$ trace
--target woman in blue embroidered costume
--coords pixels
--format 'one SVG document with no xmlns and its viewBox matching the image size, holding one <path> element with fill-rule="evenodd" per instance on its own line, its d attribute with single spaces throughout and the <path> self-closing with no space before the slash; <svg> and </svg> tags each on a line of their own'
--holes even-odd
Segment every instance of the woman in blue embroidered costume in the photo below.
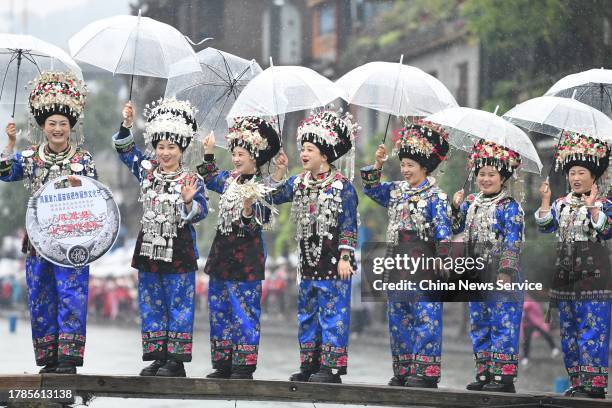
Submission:
<svg viewBox="0 0 612 408">
<path fill-rule="evenodd" d="M 95 165 L 89 152 L 71 143 L 70 135 L 84 109 L 87 91 L 84 83 L 69 72 L 43 72 L 34 82 L 29 98 L 29 105 L 33 118 L 42 129 L 46 142 L 34 145 L 25 151 L 13 153 L 17 133 L 15 125 L 11 123 L 5 128 L 10 140 L 0 159 L 0 180 L 9 182 L 23 180 L 30 193 L 34 193 L 46 182 L 63 175 L 81 175 L 97 178 Z M 23 252 L 27 254 L 26 263 L 26 276 L 36 364 L 43 367 L 39 372 L 69 374 L 76 373 L 76 366 L 82 366 L 85 347 L 89 267 L 72 268 L 55 265 L 38 256 L 26 235 L 23 245 Z M 69 178 L 71 184 L 76 185 L 78 180 Z"/>
<path fill-rule="evenodd" d="M 290 381 L 304 381 L 341 383 L 341 376 L 347 372 L 347 352 L 349 336 L 351 275 L 356 268 L 354 257 L 357 232 L 357 194 L 352 184 L 332 163 L 352 149 L 357 126 L 352 123 L 350 115 L 341 116 L 338 112 L 323 110 L 304 120 L 298 128 L 297 137 L 301 149 L 300 158 L 305 171 L 282 182 L 278 182 L 283 177 L 287 164 L 287 159 L 283 152 L 279 154 L 273 181 L 277 181 L 277 189 L 272 193 L 273 203 L 278 204 L 292 201 L 291 217 L 296 224 L 296 237 L 299 257 L 298 270 L 300 277 L 298 292 L 298 338 L 300 349 L 300 371 L 290 376 Z M 349 163 L 353 154 L 348 154 Z"/>
<path fill-rule="evenodd" d="M 257 117 L 237 118 L 226 137 L 235 169 L 231 171 L 219 171 L 214 156 L 214 135 L 210 134 L 203 141 L 205 152 L 204 162 L 197 169 L 203 178 L 207 188 L 221 194 L 216 233 L 204 271 L 210 275 L 208 297 L 210 320 L 211 359 L 214 370 L 207 378 L 251 379 L 256 368 L 259 344 L 262 285 L 265 270 L 266 250 L 262 231 L 270 229 L 273 214 L 265 197 L 270 189 L 264 185 L 260 169 L 276 155 L 280 148 L 280 140 L 277 133 L 269 123 Z"/>
<path fill-rule="evenodd" d="M 140 199 L 143 203 L 142 228 L 138 236 L 131 266 L 138 269 L 138 294 L 142 331 L 143 361 L 154 361 L 140 372 L 141 376 L 185 377 L 184 362 L 191 362 L 194 313 L 195 279 L 198 256 L 194 224 L 206 217 L 208 211 L 204 185 L 197 174 L 182 167 L 182 155 L 189 145 L 197 129 L 194 108 L 187 102 L 171 98 L 158 100 L 145 110 L 147 121 L 144 132 L 145 141 L 154 148 L 154 160 L 151 154 L 141 152 L 135 144 L 130 129 L 133 123 L 134 111 L 130 102 L 123 109 L 124 120 L 118 133 L 112 137 L 121 160 L 130 170 L 140 183 L 141 193 Z"/>
<path fill-rule="evenodd" d="M 431 251 L 442 257 L 448 255 L 451 232 L 450 211 L 447 195 L 437 187 L 434 178 L 429 176 L 445 158 L 449 148 L 446 132 L 429 123 L 419 121 L 396 132 L 394 153 L 398 155 L 404 180 L 381 183 L 382 166 L 387 157 L 385 146 L 380 144 L 376 152 L 376 164 L 360 169 L 365 194 L 384 207 L 388 208 L 389 220 L 387 232 L 387 240 L 392 248 L 412 242 L 424 243 L 430 247 Z M 388 297 L 388 319 L 394 375 L 388 383 L 392 386 L 423 387 L 436 388 L 441 374 L 442 310 L 442 303 L 433 301 L 423 302 Z"/>
<path fill-rule="evenodd" d="M 608 358 L 610 327 L 612 283 L 610 261 L 602 243 L 612 237 L 612 203 L 605 197 L 598 197 L 597 182 L 608 169 L 611 148 L 607 143 L 579 133 L 564 132 L 556 156 L 556 168 L 561 167 L 569 182 L 572 191 L 567 195 L 559 198 L 551 205 L 551 189 L 546 181 L 540 187 L 541 205 L 535 214 L 536 222 L 541 232 L 548 233 L 556 232 L 559 239 L 557 269 L 552 281 L 550 293 L 552 306 L 558 307 L 559 311 L 561 338 L 565 366 L 572 386 L 566 391 L 566 395 L 596 398 L 605 398 L 608 376 Z"/>
<path fill-rule="evenodd" d="M 463 190 L 458 191 L 453 198 L 453 234 L 463 233 L 468 253 L 472 258 L 481 257 L 485 259 L 486 269 L 478 272 L 478 280 L 489 282 L 520 282 L 519 258 L 524 234 L 524 213 L 519 203 L 508 194 L 506 183 L 515 174 L 521 162 L 521 157 L 516 152 L 489 141 L 480 140 L 473 145 L 469 160 L 470 177 L 475 175 L 479 193 L 469 195 L 465 202 Z M 507 392 L 515 392 L 514 384 L 517 374 L 520 325 L 522 314 L 522 298 L 520 294 L 509 293 L 498 295 L 504 299 L 488 299 L 469 302 L 470 322 L 470 332 L 476 364 L 476 380 L 466 386 L 468 390 Z"/>
</svg>

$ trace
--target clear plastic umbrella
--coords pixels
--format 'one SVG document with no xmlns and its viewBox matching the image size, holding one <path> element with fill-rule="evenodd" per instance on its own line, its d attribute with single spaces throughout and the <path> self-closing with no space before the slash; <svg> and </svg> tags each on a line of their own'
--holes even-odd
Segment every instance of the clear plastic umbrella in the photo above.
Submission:
<svg viewBox="0 0 612 408">
<path fill-rule="evenodd" d="M 185 36 L 172 26 L 146 17 L 141 17 L 140 10 L 138 16 L 122 15 L 96 21 L 88 25 L 70 38 L 69 43 L 70 52 L 75 59 L 101 68 L 116 74 L 127 74 L 132 76 L 130 86 L 130 100 L 134 75 L 164 78 L 168 78 L 201 70 L 195 53 Z"/>
<path fill-rule="evenodd" d="M 345 93 L 343 98 L 350 103 L 383 112 L 396 116 L 425 116 L 449 108 L 458 107 L 456 100 L 442 82 L 418 68 L 402 64 L 403 54 L 398 63 L 384 62 L 371 62 L 353 69 L 335 82 Z"/>
<path fill-rule="evenodd" d="M 609 143 L 612 142 L 612 120 L 600 111 L 574 99 L 551 96 L 544 96 L 531 99 L 517 105 L 502 116 L 515 124 L 527 130 L 545 134 L 559 139 L 563 130 L 581 133 Z"/>
<path fill-rule="evenodd" d="M 237 97 L 252 78 L 263 71 L 255 60 L 248 61 L 237 56 L 212 48 L 208 48 L 196 54 L 198 58 L 202 71 L 178 76 L 169 79 L 166 88 L 165 97 L 175 96 L 179 99 L 188 100 L 198 109 L 196 118 L 201 135 L 205 135 L 214 130 L 217 145 L 225 147 L 228 128 L 225 119 Z"/>
<path fill-rule="evenodd" d="M 274 66 L 271 59 L 271 66 L 251 80 L 243 90 L 232 107 L 227 117 L 228 123 L 233 123 L 233 118 L 244 116 L 276 117 L 289 112 L 310 109 L 326 105 L 343 95 L 342 90 L 336 86 L 333 82 L 314 71 L 308 68 L 299 66 Z M 283 133 L 279 121 L 279 134 Z"/>
<path fill-rule="evenodd" d="M 74 60 L 64 51 L 60 48 L 30 35 L 0 34 L 0 75 L 2 75 L 0 91 L 0 103 L 5 104 L 12 103 L 12 117 L 14 117 L 16 103 L 23 104 L 27 103 L 28 92 L 26 84 L 37 76 L 43 71 L 51 70 L 71 71 L 82 80 L 82 74 L 81 70 Z M 10 94 L 10 98 L 6 97 Z"/>
<path fill-rule="evenodd" d="M 562 140 L 563 130 L 581 133 L 609 143 L 612 143 L 612 120 L 598 110 L 591 107 L 572 98 L 565 98 L 553 96 L 543 96 L 528 100 L 516 106 L 504 114 L 503 117 L 522 128 L 551 136 L 559 140 L 555 149 L 555 153 Z M 547 179 L 551 174 L 553 167 L 550 168 Z M 572 96 L 575 96 L 575 89 Z"/>
<path fill-rule="evenodd" d="M 574 74 L 568 75 L 556 82 L 545 94 L 545 96 L 557 96 L 569 98 L 573 98 L 590 106 L 604 113 L 609 117 L 612 117 L 612 70 L 602 69 L 593 69 Z"/>
<path fill-rule="evenodd" d="M 521 169 L 525 171 L 540 174 L 542 168 L 542 164 L 536 149 L 527 134 L 519 128 L 493 113 L 465 107 L 458 107 L 444 110 L 426 117 L 425 120 L 442 126 L 449 133 L 449 143 L 459 149 L 469 152 L 476 141 L 482 139 L 498 144 L 519 153 L 522 157 Z"/>
</svg>

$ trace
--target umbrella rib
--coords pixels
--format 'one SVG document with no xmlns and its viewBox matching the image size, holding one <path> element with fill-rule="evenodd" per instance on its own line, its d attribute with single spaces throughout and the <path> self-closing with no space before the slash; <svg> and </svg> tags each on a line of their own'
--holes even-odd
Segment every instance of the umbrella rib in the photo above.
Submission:
<svg viewBox="0 0 612 408">
<path fill-rule="evenodd" d="M 16 58 L 16 54 L 13 53 L 7 65 L 6 71 L 5 71 L 2 83 L 2 87 L 0 89 L 0 101 L 2 96 L 6 78 L 11 64 L 15 59 Z"/>
<path fill-rule="evenodd" d="M 129 43 L 133 33 L 136 31 L 139 25 L 137 24 L 136 23 L 136 27 L 131 30 L 121 52 L 117 61 L 117 63 L 113 71 L 113 74 L 115 74 Z M 93 35 L 92 37 L 88 42 L 92 40 L 93 40 Z"/>
<path fill-rule="evenodd" d="M 188 86 L 180 90 L 179 92 L 184 92 L 195 88 L 201 86 L 223 87 L 228 87 L 228 85 L 226 84 L 210 83 L 202 82 L 198 82 L 198 83 L 191 85 Z"/>
<path fill-rule="evenodd" d="M 221 113 L 224 109 L 226 104 L 229 99 L 229 96 L 228 96 L 223 103 L 223 104 L 219 112 L 221 112 L 220 113 L 217 117 L 214 124 L 213 129 L 216 128 L 218 122 L 221 116 Z"/>
<path fill-rule="evenodd" d="M 32 58 L 30 58 L 32 54 L 24 54 L 23 57 L 27 60 L 31 62 L 37 69 L 40 75 L 41 71 L 39 67 L 37 62 Z"/>
<path fill-rule="evenodd" d="M 234 80 L 231 69 L 230 68 L 227 62 L 227 61 L 223 55 L 221 55 L 222 57 L 223 62 L 226 69 L 226 71 L 228 78 L 230 81 L 230 86 L 233 86 L 233 82 Z"/>
<path fill-rule="evenodd" d="M 211 66 L 213 65 L 205 64 L 201 64 L 207 67 L 210 71 L 220 79 L 225 82 L 228 86 L 231 84 L 229 80 L 223 77 L 223 75 L 218 72 L 217 71 L 216 67 Z"/>
<path fill-rule="evenodd" d="M 250 68 L 248 65 L 240 74 L 238 74 L 237 78 L 235 80 L 236 82 L 242 78 Z"/>
</svg>

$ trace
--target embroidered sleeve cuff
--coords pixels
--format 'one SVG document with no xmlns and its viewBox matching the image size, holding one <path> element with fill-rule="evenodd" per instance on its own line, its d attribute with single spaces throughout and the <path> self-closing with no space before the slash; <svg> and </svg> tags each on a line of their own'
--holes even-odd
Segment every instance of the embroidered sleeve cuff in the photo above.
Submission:
<svg viewBox="0 0 612 408">
<path fill-rule="evenodd" d="M 13 162 L 13 159 L 9 157 L 3 157 L 1 158 L 0 159 L 0 176 L 5 176 L 9 174 L 11 170 Z"/>
<path fill-rule="evenodd" d="M 602 204 L 598 203 L 599 211 L 600 209 L 597 222 L 594 222 L 592 217 L 591 219 L 591 223 L 595 230 L 599 231 L 600 232 L 604 230 L 607 222 L 608 217 L 607 216 L 602 209 L 601 205 Z"/>
<path fill-rule="evenodd" d="M 339 245 L 338 249 L 345 249 L 349 250 L 354 251 L 357 245 L 357 234 L 349 231 L 345 231 L 340 234 Z"/>
<path fill-rule="evenodd" d="M 128 130 L 128 136 L 121 138 L 120 135 L 121 131 L 113 136 L 113 142 L 116 149 L 119 153 L 125 153 L 129 151 L 133 148 L 135 144 L 133 136 Z"/>
<path fill-rule="evenodd" d="M 131 134 L 131 127 L 129 128 L 127 128 L 121 123 L 118 134 L 117 135 L 117 139 L 123 139 L 130 136 Z"/>
<path fill-rule="evenodd" d="M 192 207 L 191 212 L 187 213 L 185 204 L 184 203 L 181 207 L 181 217 L 184 222 L 191 222 L 196 215 L 200 212 L 200 206 L 198 202 L 194 200 L 192 202 Z"/>
<path fill-rule="evenodd" d="M 499 263 L 499 268 L 498 272 L 507 274 L 513 277 L 517 275 L 519 270 L 519 257 L 518 253 L 508 250 L 502 252 Z"/>
<path fill-rule="evenodd" d="M 545 215 L 541 217 L 539 216 L 540 212 L 540 211 L 539 207 L 534 214 L 536 222 L 539 226 L 543 226 L 547 225 L 551 222 L 553 221 L 552 211 L 549 210 Z"/>
<path fill-rule="evenodd" d="M 381 170 L 375 169 L 373 165 L 372 165 L 361 168 L 361 175 L 363 184 L 365 188 L 372 188 L 378 186 L 380 183 L 382 172 Z"/>
<path fill-rule="evenodd" d="M 271 186 L 269 187 L 277 189 L 280 187 L 287 181 L 286 177 L 279 181 L 275 181 L 272 177 L 273 176 L 267 176 L 264 181 L 266 185 Z"/>
<path fill-rule="evenodd" d="M 204 179 L 205 183 L 207 183 L 211 177 L 212 177 L 218 172 L 218 168 L 213 154 L 212 160 L 208 160 L 205 156 L 205 161 L 196 168 L 201 177 Z"/>
</svg>

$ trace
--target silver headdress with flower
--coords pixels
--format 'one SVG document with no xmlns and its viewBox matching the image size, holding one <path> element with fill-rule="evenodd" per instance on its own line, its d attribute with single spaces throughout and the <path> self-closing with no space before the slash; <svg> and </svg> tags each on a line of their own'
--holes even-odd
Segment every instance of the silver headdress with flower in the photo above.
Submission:
<svg viewBox="0 0 612 408">
<path fill-rule="evenodd" d="M 174 97 L 169 98 L 163 98 L 146 105 L 144 112 L 147 121 L 144 131 L 144 136 L 146 143 L 155 146 L 159 140 L 167 140 L 178 145 L 184 151 L 189 145 L 197 130 L 197 124 L 195 118 L 197 111 L 189 101 L 178 100 Z"/>
</svg>

